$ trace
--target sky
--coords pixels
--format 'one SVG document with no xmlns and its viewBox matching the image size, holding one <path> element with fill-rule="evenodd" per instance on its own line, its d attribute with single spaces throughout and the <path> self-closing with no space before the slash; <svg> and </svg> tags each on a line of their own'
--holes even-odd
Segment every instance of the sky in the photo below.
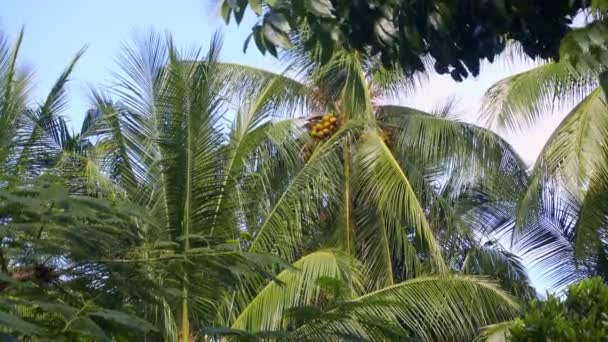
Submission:
<svg viewBox="0 0 608 342">
<path fill-rule="evenodd" d="M 279 72 L 283 69 L 273 57 L 261 55 L 253 45 L 245 55 L 242 50 L 243 43 L 256 19 L 249 12 L 239 27 L 233 23 L 227 28 L 213 10 L 213 0 L 110 0 L 100 1 L 64 0 L 1 0 L 0 5 L 0 31 L 13 41 L 23 27 L 25 31 L 20 60 L 23 67 L 34 71 L 33 101 L 42 101 L 56 79 L 78 51 L 86 46 L 87 50 L 76 66 L 70 86 L 70 106 L 65 114 L 73 127 L 77 130 L 89 105 L 89 95 L 91 87 L 105 85 L 112 81 L 112 72 L 117 69 L 115 61 L 121 50 L 122 44 L 129 43 L 138 34 L 144 34 L 153 30 L 159 32 L 169 32 L 180 47 L 207 47 L 213 33 L 220 29 L 224 36 L 224 46 L 221 57 L 223 61 L 247 64 Z M 430 110 L 452 98 L 457 100 L 459 113 L 464 121 L 478 124 L 479 109 L 482 95 L 495 82 L 514 73 L 523 71 L 533 66 L 530 62 L 483 64 L 480 76 L 458 83 L 452 80 L 449 75 L 434 75 L 420 90 L 397 99 L 399 103 L 426 110 Z M 552 131 L 559 123 L 565 113 L 547 114 L 546 118 L 532 128 L 516 134 L 511 132 L 500 132 L 513 146 L 526 162 L 531 165 Z"/>
</svg>

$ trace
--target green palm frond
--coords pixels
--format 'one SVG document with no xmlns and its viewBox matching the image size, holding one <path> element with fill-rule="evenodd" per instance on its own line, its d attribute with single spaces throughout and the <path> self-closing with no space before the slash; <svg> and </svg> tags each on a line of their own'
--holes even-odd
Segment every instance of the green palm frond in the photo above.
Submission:
<svg viewBox="0 0 608 342">
<path fill-rule="evenodd" d="M 270 283 L 261 290 L 254 299 L 245 306 L 232 325 L 233 328 L 254 332 L 267 331 L 277 331 L 285 328 L 290 324 L 285 315 L 289 309 L 301 306 L 312 305 L 323 305 L 323 301 L 328 301 L 327 294 L 321 283 L 326 279 L 335 279 L 339 281 L 346 281 L 351 285 L 347 292 L 340 295 L 350 298 L 360 291 L 359 279 L 356 270 L 356 266 L 350 258 L 332 250 L 321 250 L 304 256 L 293 264 L 293 269 L 288 269 L 280 273 L 277 277 L 277 282 Z"/>
<path fill-rule="evenodd" d="M 67 126 L 60 113 L 66 108 L 67 102 L 67 93 L 66 86 L 69 81 L 70 76 L 76 64 L 85 51 L 84 48 L 77 53 L 68 66 L 56 81 L 43 104 L 36 111 L 29 111 L 27 126 L 22 128 L 18 135 L 18 143 L 21 147 L 20 156 L 19 155 L 18 167 L 22 172 L 27 170 L 35 173 L 46 167 L 52 167 L 53 159 L 58 157 L 56 154 L 63 150 L 63 147 L 68 139 L 69 134 Z"/>
<path fill-rule="evenodd" d="M 513 324 L 513 321 L 508 321 L 506 322 L 489 325 L 483 328 L 479 335 L 473 340 L 476 342 L 481 342 L 485 341 L 494 342 L 507 342 L 510 335 L 509 331 Z"/>
<path fill-rule="evenodd" d="M 492 246 L 483 246 L 471 248 L 468 252 L 462 267 L 463 273 L 491 276 L 496 279 L 500 279 L 501 287 L 512 294 L 521 298 L 533 298 L 535 294 L 528 277 L 526 268 L 522 261 L 519 257 L 497 245 L 493 244 Z"/>
<path fill-rule="evenodd" d="M 427 83 L 428 79 L 428 75 L 420 72 L 410 76 L 405 75 L 401 68 L 395 67 L 389 69 L 385 67 L 378 61 L 375 60 L 370 63 L 370 68 L 366 71 L 369 81 L 370 93 L 373 100 L 395 100 L 400 97 L 409 95 Z"/>
<path fill-rule="evenodd" d="M 603 150 L 603 143 L 597 143 L 605 140 L 605 134 L 608 130 L 606 116 L 608 111 L 606 107 L 603 93 L 601 89 L 596 89 L 569 113 L 554 132 L 545 145 L 532 172 L 531 183 L 520 205 L 517 216 L 521 225 L 529 224 L 540 215 L 543 208 L 542 200 L 546 199 L 542 196 L 544 187 L 555 187 L 557 192 L 561 191 L 568 196 L 574 196 L 574 200 L 587 208 L 593 203 L 593 196 L 588 197 L 592 191 L 597 194 L 599 176 L 606 170 L 606 155 Z M 578 226 L 576 248 L 581 250 L 586 241 L 598 241 L 590 238 L 584 232 L 596 231 L 605 225 L 601 219 L 584 222 L 582 212 Z M 601 208 L 597 208 L 598 215 L 603 212 Z M 578 250 L 577 255 L 583 255 L 582 251 Z"/>
<path fill-rule="evenodd" d="M 482 120 L 492 127 L 519 130 L 531 126 L 547 113 L 554 113 L 573 105 L 587 96 L 597 85 L 597 73 L 583 74 L 578 73 L 566 62 L 545 64 L 507 78 L 500 81 L 494 85 L 486 92 L 482 109 Z"/>
<path fill-rule="evenodd" d="M 401 321 L 401 327 L 393 327 L 393 330 L 400 331 L 410 338 L 417 338 L 425 341 L 466 340 L 475 337 L 479 328 L 488 324 L 514 318 L 519 308 L 517 303 L 493 283 L 482 278 L 467 276 L 453 276 L 449 277 L 423 277 L 403 282 L 363 296 L 338 306 L 333 312 L 346 312 L 348 318 L 336 321 L 318 322 L 300 328 L 297 333 L 298 338 L 309 340 L 320 339 L 338 341 L 344 336 L 357 336 L 367 340 L 378 341 L 387 339 L 386 332 L 391 330 L 386 322 Z"/>
<path fill-rule="evenodd" d="M 7 43 L 4 36 L 0 34 L 0 131 L 4 133 L 0 139 L 0 168 L 4 169 L 14 165 L 14 149 L 18 147 L 14 138 L 20 130 L 23 123 L 23 118 L 22 114 L 25 108 L 27 99 L 29 75 L 20 73 L 17 69 L 17 61 L 20 48 L 23 38 L 23 31 L 22 29 L 12 49 Z"/>
<path fill-rule="evenodd" d="M 362 194 L 364 194 L 371 205 L 378 209 L 388 227 L 393 230 L 390 240 L 403 245 L 399 248 L 403 250 L 408 236 L 401 228 L 403 223 L 415 229 L 417 242 L 422 246 L 439 272 L 445 272 L 445 265 L 432 231 L 426 218 L 425 213 L 406 175 L 390 150 L 376 131 L 373 128 L 367 132 L 357 151 L 357 159 L 359 170 L 356 181 Z"/>
<path fill-rule="evenodd" d="M 263 112 L 275 118 L 290 118 L 319 112 L 323 110 L 325 100 L 306 80 L 302 82 L 297 80 L 295 75 L 291 75 L 291 69 L 287 68 L 283 73 L 279 74 L 256 68 L 236 64 L 224 63 L 218 63 L 218 68 L 225 77 L 223 94 L 233 104 L 239 107 L 246 106 L 254 113 Z"/>
<path fill-rule="evenodd" d="M 608 223 L 605 218 L 608 212 L 608 206 L 606 202 L 606 189 L 608 189 L 608 167 L 607 163 L 608 154 L 605 146 L 602 146 L 602 150 L 603 157 L 600 165 L 597 165 L 590 177 L 587 190 L 584 201 L 581 206 L 578 221 L 576 225 L 575 246 L 575 256 L 584 260 L 590 257 L 595 260 L 596 269 L 601 276 L 605 277 L 608 275 L 608 271 L 599 266 L 608 263 L 608 244 L 605 239 L 608 235 Z"/>
<path fill-rule="evenodd" d="M 543 148 L 533 172 L 541 172 L 552 177 L 558 177 L 565 187 L 575 194 L 586 183 L 591 173 L 598 167 L 602 167 L 601 142 L 605 140 L 605 133 L 608 129 L 608 110 L 602 90 L 596 89 L 569 113 L 556 129 Z"/>
<path fill-rule="evenodd" d="M 400 153 L 421 155 L 422 161 L 435 163 L 456 173 L 454 178 L 466 184 L 467 179 L 478 182 L 485 179 L 490 179 L 492 175 L 501 174 L 506 171 L 518 173 L 524 178 L 526 168 L 525 164 L 510 145 L 497 134 L 478 126 L 443 117 L 451 112 L 449 107 L 444 110 L 443 116 L 429 114 L 412 108 L 399 106 L 380 106 L 377 111 L 384 129 L 395 134 L 394 149 Z"/>
<path fill-rule="evenodd" d="M 356 120 L 352 120 L 327 141 L 318 147 L 304 166 L 294 174 L 288 185 L 266 215 L 262 224 L 257 228 L 249 250 L 258 253 L 274 251 L 288 260 L 293 260 L 297 242 L 296 238 L 301 232 L 299 215 L 306 214 L 306 207 L 313 197 L 311 183 L 319 179 L 329 185 L 323 193 L 327 200 L 335 203 L 340 202 L 339 195 L 332 184 L 339 184 L 340 169 L 343 165 L 340 159 L 342 152 L 342 143 L 344 137 L 360 129 L 363 125 Z M 300 153 L 299 149 L 288 153 L 292 155 Z"/>
</svg>

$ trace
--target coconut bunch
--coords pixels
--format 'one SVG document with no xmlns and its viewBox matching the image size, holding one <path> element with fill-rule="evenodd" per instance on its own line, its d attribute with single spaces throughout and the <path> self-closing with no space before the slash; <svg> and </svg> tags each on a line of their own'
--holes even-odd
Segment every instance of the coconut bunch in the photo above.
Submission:
<svg viewBox="0 0 608 342">
<path fill-rule="evenodd" d="M 320 139 L 324 139 L 331 136 L 337 130 L 338 124 L 338 120 L 336 116 L 328 112 L 318 119 L 312 120 L 310 122 L 310 135 L 314 138 Z"/>
</svg>

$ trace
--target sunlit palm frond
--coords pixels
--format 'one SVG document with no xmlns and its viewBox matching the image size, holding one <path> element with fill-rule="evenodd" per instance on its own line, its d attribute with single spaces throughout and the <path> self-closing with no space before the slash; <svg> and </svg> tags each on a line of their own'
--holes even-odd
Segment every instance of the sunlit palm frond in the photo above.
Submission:
<svg viewBox="0 0 608 342">
<path fill-rule="evenodd" d="M 466 172 L 472 172 L 479 176 L 483 176 L 483 172 L 490 173 L 498 171 L 507 164 L 523 173 L 526 169 L 525 164 L 510 145 L 494 132 L 475 125 L 459 121 L 449 117 L 452 115 L 451 104 L 442 109 L 441 115 L 434 115 L 411 108 L 399 106 L 382 106 L 378 107 L 379 118 L 389 132 L 395 130 L 395 148 L 404 150 L 411 149 L 419 150 L 421 155 L 427 160 L 454 163 L 456 168 L 478 167 L 478 173 L 468 168 Z"/>
<path fill-rule="evenodd" d="M 608 110 L 602 90 L 597 88 L 568 114 L 548 140 L 539 157 L 537 164 L 533 172 L 542 172 L 550 177 L 557 177 L 569 191 L 575 194 L 581 191 L 596 168 L 602 167 L 603 162 L 601 150 L 602 142 L 606 140 L 604 133 L 608 131 Z"/>
<path fill-rule="evenodd" d="M 367 340 L 377 341 L 386 340 L 388 332 L 397 331 L 407 335 L 401 337 L 417 338 L 426 341 L 451 340 L 467 340 L 476 336 L 479 328 L 494 322 L 498 322 L 514 318 L 518 311 L 518 304 L 507 294 L 501 290 L 493 283 L 484 279 L 470 276 L 452 276 L 450 277 L 422 277 L 400 283 L 363 296 L 339 306 L 333 311 L 350 313 L 346 319 L 326 322 L 322 320 L 300 328 L 297 332 L 298 337 L 306 339 L 318 339 L 338 341 L 344 336 L 358 336 Z M 387 322 L 401 321 L 401 326 L 390 327 Z M 362 329 L 365 335 L 361 336 Z"/>
<path fill-rule="evenodd" d="M 597 267 L 594 268 L 598 274 L 604 277 L 608 277 L 608 270 L 600 266 L 608 264 L 608 224 L 607 220 L 608 210 L 607 199 L 608 179 L 608 150 L 604 144 L 602 147 L 603 160 L 595 167 L 590 177 L 587 190 L 582 204 L 580 210 L 578 220 L 576 224 L 575 245 L 575 254 L 577 258 L 584 260 L 588 260 Z"/>
<path fill-rule="evenodd" d="M 224 96 L 234 105 L 238 107 L 246 106 L 254 113 L 264 112 L 275 118 L 292 118 L 298 116 L 305 116 L 322 111 L 325 105 L 322 95 L 306 82 L 310 80 L 297 81 L 290 73 L 290 68 L 279 74 L 256 68 L 242 65 L 225 63 L 218 63 L 218 70 L 224 74 L 223 91 Z"/>
<path fill-rule="evenodd" d="M 362 124 L 354 119 L 345 125 L 333 136 L 315 149 L 307 163 L 294 173 L 288 184 L 276 201 L 270 208 L 263 221 L 255 231 L 254 239 L 251 244 L 250 251 L 257 252 L 265 252 L 274 251 L 288 260 L 293 260 L 296 247 L 299 243 L 295 239 L 301 232 L 302 218 L 298 215 L 305 215 L 312 210 L 313 216 L 317 208 L 316 201 L 321 200 L 320 194 L 312 192 L 316 189 L 313 183 L 320 182 L 327 184 L 322 194 L 326 201 L 333 203 L 340 203 L 339 195 L 335 186 L 340 183 L 341 170 L 343 165 L 341 159 L 343 138 L 355 132 L 361 128 Z M 300 155 L 301 151 L 297 145 L 290 144 L 283 147 L 284 153 L 291 155 Z M 315 208 L 310 208 L 312 203 Z"/>
<path fill-rule="evenodd" d="M 532 172 L 530 185 L 521 203 L 517 214 L 520 225 L 525 225 L 540 215 L 543 208 L 543 188 L 552 187 L 558 192 L 560 191 L 568 196 L 574 196 L 574 201 L 588 208 L 587 200 L 588 196 L 587 192 L 592 192 L 591 184 L 595 181 L 594 190 L 597 194 L 597 175 L 601 175 L 606 169 L 606 155 L 603 151 L 605 139 L 605 132 L 608 132 L 608 110 L 606 106 L 602 90 L 598 88 L 594 91 L 572 110 L 560 124 L 545 145 Z M 581 232 L 587 229 L 595 231 L 604 224 L 600 221 L 595 220 L 585 224 L 580 224 Z M 577 240 L 577 246 L 582 248 L 583 241 L 587 241 L 588 236 Z M 598 217 L 602 211 L 598 207 Z M 577 235 L 581 237 L 586 234 Z"/>
<path fill-rule="evenodd" d="M 401 251 L 405 248 L 405 241 L 408 237 L 402 227 L 404 223 L 416 231 L 416 240 L 428 254 L 429 258 L 439 272 L 445 272 L 445 265 L 438 246 L 431 230 L 423 209 L 411 184 L 400 165 L 375 129 L 366 130 L 362 143 L 357 149 L 358 170 L 356 183 L 372 208 L 377 208 L 384 221 L 392 230 L 390 240 L 402 244 Z"/>
<path fill-rule="evenodd" d="M 480 334 L 472 341 L 477 342 L 489 341 L 496 342 L 507 342 L 510 335 L 509 331 L 514 321 L 507 321 L 505 322 L 499 323 L 486 326 L 482 328 Z"/>
<path fill-rule="evenodd" d="M 19 35 L 13 47 L 10 47 L 3 35 L 0 35 L 0 131 L 4 133 L 0 138 L 0 169 L 7 171 L 15 162 L 14 158 L 16 145 L 15 137 L 20 128 L 23 123 L 23 118 L 22 114 L 25 108 L 27 100 L 28 86 L 29 75 L 19 73 L 17 63 L 18 56 L 23 37 L 23 29 Z"/>
<path fill-rule="evenodd" d="M 371 117 L 372 113 L 372 100 L 363 64 L 362 56 L 355 52 L 350 52 L 341 50 L 333 54 L 331 61 L 317 69 L 311 76 L 314 83 L 318 85 L 329 98 L 334 99 L 349 116 L 351 118 L 360 118 Z"/>
<path fill-rule="evenodd" d="M 573 105 L 587 96 L 597 85 L 597 73 L 585 74 L 578 74 L 567 62 L 545 64 L 507 78 L 500 81 L 491 87 L 486 93 L 482 110 L 482 120 L 492 127 L 505 128 L 512 130 L 518 130 L 532 125 L 548 113 L 554 113 Z"/>
<path fill-rule="evenodd" d="M 233 328 L 254 332 L 265 331 L 275 331 L 285 329 L 290 321 L 284 316 L 289 309 L 301 306 L 314 305 L 322 305 L 328 294 L 324 291 L 323 282 L 327 278 L 350 284 L 346 292 L 341 294 L 341 298 L 349 299 L 361 290 L 355 264 L 353 260 L 346 256 L 342 256 L 339 252 L 330 250 L 321 250 L 304 256 L 293 264 L 293 269 L 288 269 L 280 273 L 276 278 L 280 283 L 273 282 L 264 287 L 250 303 L 245 306 L 232 325 Z"/>
</svg>

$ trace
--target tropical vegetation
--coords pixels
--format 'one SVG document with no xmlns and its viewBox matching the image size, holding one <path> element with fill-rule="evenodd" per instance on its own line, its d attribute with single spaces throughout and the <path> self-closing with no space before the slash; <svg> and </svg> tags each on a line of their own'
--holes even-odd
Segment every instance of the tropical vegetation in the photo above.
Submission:
<svg viewBox="0 0 608 342">
<path fill-rule="evenodd" d="M 560 299 L 551 293 L 544 301 L 534 300 L 529 304 L 524 315 L 513 322 L 506 324 L 499 324 L 486 328 L 483 335 L 494 341 L 506 340 L 513 341 L 540 341 L 544 340 L 565 341 L 605 341 L 608 335 L 608 287 L 602 278 L 596 277 L 582 281 L 568 288 L 565 298 Z"/>
<path fill-rule="evenodd" d="M 6 339 L 191 341 L 224 340 L 472 340 L 481 332 L 510 330 L 510 336 L 526 339 L 527 327 L 538 325 L 538 312 L 569 306 L 552 297 L 544 304 L 531 304 L 528 314 L 516 319 L 536 296 L 524 260 L 541 269 L 550 288 L 559 289 L 592 275 L 606 276 L 605 183 L 604 103 L 602 57 L 602 19 L 567 34 L 561 43 L 560 59 L 498 83 L 488 91 L 485 116 L 498 127 L 520 127 L 556 104 L 585 95 L 549 141 L 531 174 L 509 144 L 493 131 L 460 120 L 449 100 L 429 112 L 399 105 L 398 97 L 424 85 L 427 73 L 391 67 L 380 54 L 347 47 L 327 50 L 307 44 L 317 33 L 305 27 L 289 36 L 291 47 L 283 52 L 283 74 L 220 61 L 221 37 L 215 34 L 208 49 L 178 50 L 170 36 L 144 35 L 123 48 L 113 86 L 91 89 L 91 107 L 78 134 L 65 121 L 68 99 L 66 87 L 83 51 L 78 52 L 40 105 L 30 103 L 31 75 L 18 66 L 22 33 L 13 44 L 0 41 L 0 320 L 0 336 Z M 570 288 L 572 300 L 592 290 L 602 293 L 601 279 Z M 586 323 L 572 329 L 582 331 L 594 324 Z"/>
<path fill-rule="evenodd" d="M 561 39 L 571 30 L 572 20 L 580 12 L 599 8 L 606 9 L 604 0 L 581 1 L 559 0 L 548 2 L 536 0 L 490 1 L 478 0 L 464 2 L 441 0 L 419 1 L 395 0 L 343 1 L 318 0 L 221 0 L 221 13 L 227 24 L 232 17 L 239 24 L 249 8 L 259 19 L 245 45 L 252 40 L 261 52 L 277 56 L 277 50 L 289 48 L 293 43 L 292 35 L 307 29 L 312 32 L 304 43 L 308 49 L 321 49 L 327 62 L 335 50 L 345 48 L 380 57 L 385 67 L 390 68 L 397 66 L 407 74 L 428 70 L 433 66 L 435 73 L 450 74 L 456 81 L 461 81 L 470 75 L 477 76 L 480 70 L 480 62 L 487 58 L 490 62 L 504 51 L 507 44 L 513 41 L 519 43 L 530 58 L 557 58 Z M 428 63 L 430 55 L 432 62 Z"/>
<path fill-rule="evenodd" d="M 499 129 L 521 130 L 532 126 L 545 115 L 550 115 L 560 111 L 569 110 L 544 146 L 531 172 L 528 188 L 514 213 L 519 227 L 517 231 L 524 243 L 540 246 L 532 257 L 544 270 L 550 281 L 557 287 L 562 287 L 586 277 L 599 276 L 608 281 L 608 252 L 606 216 L 608 212 L 606 205 L 608 158 L 605 141 L 608 118 L 605 90 L 606 82 L 605 66 L 607 61 L 605 35 L 607 28 L 604 20 L 598 20 L 587 26 L 577 29 L 563 40 L 560 61 L 542 64 L 524 72 L 503 79 L 490 88 L 486 94 L 483 115 L 489 124 Z"/>
</svg>

